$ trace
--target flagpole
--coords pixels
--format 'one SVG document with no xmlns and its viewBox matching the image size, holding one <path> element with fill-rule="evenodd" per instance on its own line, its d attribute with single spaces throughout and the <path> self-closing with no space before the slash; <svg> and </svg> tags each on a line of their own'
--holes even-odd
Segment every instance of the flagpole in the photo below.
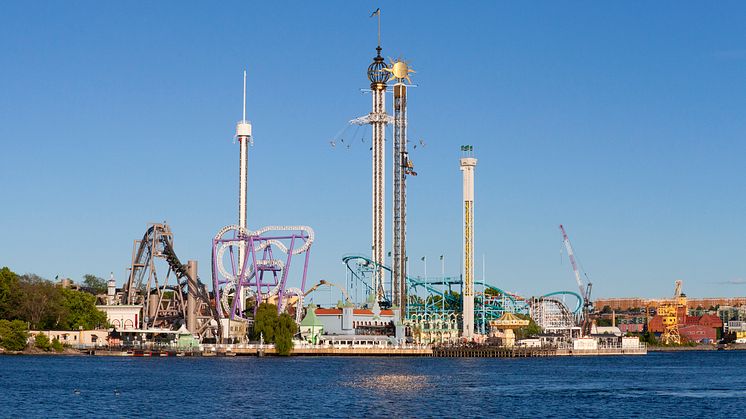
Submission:
<svg viewBox="0 0 746 419">
<path fill-rule="evenodd" d="M 485 275 L 486 269 L 485 255 L 483 252 L 483 277 L 482 281 L 483 285 L 482 300 L 482 334 L 484 335 L 485 331 L 486 315 L 485 308 L 486 286 L 486 279 Z"/>
<path fill-rule="evenodd" d="M 380 48 L 381 42 L 381 13 L 380 9 L 381 8 L 377 9 L 378 21 L 378 45 Z"/>
<path fill-rule="evenodd" d="M 445 315 L 445 268 L 444 255 L 440 255 L 441 263 L 441 278 L 443 286 L 442 307 L 442 315 Z"/>
<path fill-rule="evenodd" d="M 424 255 L 421 259 L 423 263 L 424 269 L 424 282 L 427 283 L 427 269 L 426 258 Z M 426 300 L 425 305 L 425 310 L 427 314 L 427 307 L 428 305 Z"/>
</svg>

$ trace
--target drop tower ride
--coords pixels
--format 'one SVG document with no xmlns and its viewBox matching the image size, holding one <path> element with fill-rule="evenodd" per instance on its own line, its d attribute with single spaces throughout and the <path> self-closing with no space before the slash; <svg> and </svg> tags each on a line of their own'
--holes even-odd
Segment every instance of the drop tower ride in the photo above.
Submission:
<svg viewBox="0 0 746 419">
<path fill-rule="evenodd" d="M 384 275 L 383 271 L 385 248 L 385 197 L 385 130 L 388 119 L 385 108 L 385 98 L 389 73 L 385 71 L 386 65 L 381 55 L 380 28 L 380 10 L 378 10 L 378 45 L 376 49 L 377 53 L 367 71 L 372 97 L 372 110 L 369 116 L 369 122 L 372 127 L 372 251 L 371 259 L 376 263 L 373 269 L 373 288 L 378 302 L 385 299 L 384 284 Z"/>
<path fill-rule="evenodd" d="M 474 172 L 477 162 L 473 152 L 473 146 L 469 145 L 465 145 L 461 147 L 462 156 L 460 159 L 460 170 L 462 171 L 463 191 L 463 286 L 462 294 L 463 322 L 462 336 L 466 338 L 472 338 L 474 333 L 474 212 Z"/>
</svg>

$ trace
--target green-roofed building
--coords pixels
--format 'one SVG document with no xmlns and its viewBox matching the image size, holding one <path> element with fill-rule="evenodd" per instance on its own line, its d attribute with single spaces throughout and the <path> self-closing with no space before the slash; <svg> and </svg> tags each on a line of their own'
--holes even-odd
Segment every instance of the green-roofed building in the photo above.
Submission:
<svg viewBox="0 0 746 419">
<path fill-rule="evenodd" d="M 300 323 L 300 332 L 302 337 L 307 341 L 315 345 L 319 343 L 319 338 L 323 331 L 323 324 L 315 314 L 316 309 L 316 305 L 309 305 L 307 308 L 306 314 Z"/>
</svg>

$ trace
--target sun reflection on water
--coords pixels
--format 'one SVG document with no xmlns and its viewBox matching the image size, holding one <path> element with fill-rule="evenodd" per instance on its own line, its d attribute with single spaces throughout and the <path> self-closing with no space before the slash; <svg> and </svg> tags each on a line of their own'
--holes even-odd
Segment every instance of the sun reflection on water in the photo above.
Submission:
<svg viewBox="0 0 746 419">
<path fill-rule="evenodd" d="M 386 374 L 382 374 L 371 377 L 364 377 L 347 384 L 351 387 L 368 389 L 374 391 L 408 393 L 420 391 L 426 388 L 432 387 L 432 383 L 429 381 L 429 377 L 425 375 Z"/>
</svg>

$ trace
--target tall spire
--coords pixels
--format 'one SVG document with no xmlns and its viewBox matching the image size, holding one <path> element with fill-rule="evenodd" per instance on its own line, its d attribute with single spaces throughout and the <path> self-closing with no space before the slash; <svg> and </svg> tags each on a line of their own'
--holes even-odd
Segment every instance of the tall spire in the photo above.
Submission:
<svg viewBox="0 0 746 419">
<path fill-rule="evenodd" d="M 243 75 L 243 105 L 242 122 L 246 122 L 246 70 L 244 70 Z"/>
</svg>

